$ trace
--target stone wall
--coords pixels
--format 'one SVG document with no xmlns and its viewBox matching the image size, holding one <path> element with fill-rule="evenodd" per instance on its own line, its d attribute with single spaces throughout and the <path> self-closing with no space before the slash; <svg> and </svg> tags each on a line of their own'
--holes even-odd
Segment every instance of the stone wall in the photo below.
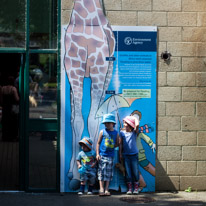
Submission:
<svg viewBox="0 0 206 206">
<path fill-rule="evenodd" d="M 156 173 L 156 190 L 184 190 L 190 186 L 195 190 L 206 190 L 206 0 L 104 0 L 107 16 L 111 25 L 152 26 L 158 26 L 158 92 L 157 97 L 158 101 L 157 105 L 158 109 L 157 128 L 157 150 Z M 72 6 L 72 0 L 62 0 L 62 24 L 68 24 Z M 172 55 L 170 63 L 166 63 L 160 57 L 162 52 L 168 50 Z"/>
</svg>

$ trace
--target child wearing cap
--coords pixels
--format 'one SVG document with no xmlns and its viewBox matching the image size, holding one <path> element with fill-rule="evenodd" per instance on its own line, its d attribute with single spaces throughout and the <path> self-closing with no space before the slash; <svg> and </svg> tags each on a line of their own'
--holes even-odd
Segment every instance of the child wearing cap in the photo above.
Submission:
<svg viewBox="0 0 206 206">
<path fill-rule="evenodd" d="M 114 149 L 118 146 L 119 138 L 118 132 L 114 129 L 115 123 L 116 125 L 115 116 L 112 114 L 107 114 L 103 116 L 103 121 L 101 122 L 105 125 L 105 129 L 101 130 L 99 134 L 99 137 L 97 142 L 96 151 L 97 155 L 96 158 L 98 161 L 98 178 L 100 186 L 100 188 L 99 195 L 102 196 L 107 195 L 105 196 L 110 196 L 109 188 L 109 184 L 112 179 L 113 175 L 113 165 L 114 153 Z"/>
<path fill-rule="evenodd" d="M 120 141 L 119 152 L 120 160 L 122 160 L 122 153 L 126 171 L 126 181 L 128 189 L 127 194 L 129 195 L 134 194 L 138 194 L 139 192 L 139 179 L 138 158 L 138 149 L 136 145 L 136 139 L 138 135 L 139 125 L 139 120 L 133 116 L 127 116 L 123 119 L 124 125 L 124 130 L 120 131 Z M 132 185 L 134 182 L 134 191 L 132 191 Z"/>
<path fill-rule="evenodd" d="M 88 193 L 86 194 L 90 195 L 93 194 L 93 187 L 95 183 L 96 175 L 96 162 L 97 164 L 96 158 L 96 154 L 94 150 L 92 150 L 92 145 L 93 143 L 91 139 L 87 137 L 83 137 L 83 139 L 79 141 L 82 151 L 79 152 L 77 158 L 77 165 L 79 170 L 78 170 L 80 174 L 80 182 L 81 180 L 80 186 L 80 190 L 77 194 L 82 195 L 84 192 L 85 186 L 87 181 L 89 182 L 88 189 Z"/>
</svg>

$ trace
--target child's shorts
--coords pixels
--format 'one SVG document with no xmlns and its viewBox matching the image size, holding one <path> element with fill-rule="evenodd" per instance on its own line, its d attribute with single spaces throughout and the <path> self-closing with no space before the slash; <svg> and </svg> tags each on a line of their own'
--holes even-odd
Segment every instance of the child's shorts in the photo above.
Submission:
<svg viewBox="0 0 206 206">
<path fill-rule="evenodd" d="M 84 173 L 86 174 L 81 174 L 80 177 L 80 181 L 89 181 L 90 186 L 91 185 L 95 184 L 96 178 L 97 177 L 93 174 L 89 173 Z"/>
<path fill-rule="evenodd" d="M 98 180 L 103 181 L 111 181 L 113 176 L 113 157 L 109 157 L 101 156 L 101 159 L 99 160 L 98 169 Z"/>
</svg>

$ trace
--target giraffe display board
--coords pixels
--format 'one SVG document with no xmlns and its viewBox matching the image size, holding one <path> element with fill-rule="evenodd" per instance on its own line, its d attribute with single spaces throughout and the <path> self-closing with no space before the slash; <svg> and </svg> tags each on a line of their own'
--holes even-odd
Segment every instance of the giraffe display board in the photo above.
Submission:
<svg viewBox="0 0 206 206">
<path fill-rule="evenodd" d="M 85 136 L 91 137 L 93 144 L 93 149 L 95 150 L 99 132 L 105 126 L 101 123 L 103 114 L 110 113 L 116 115 L 116 122 L 115 129 L 119 132 L 123 126 L 123 118 L 128 115 L 135 115 L 140 121 L 139 134 L 136 141 L 139 152 L 139 185 L 143 192 L 151 192 L 155 191 L 155 168 L 156 146 L 156 76 L 157 44 L 157 27 L 119 26 L 106 27 L 108 30 L 105 37 L 100 35 L 101 28 L 96 34 L 102 37 L 100 38 L 95 37 L 95 35 L 89 36 L 79 31 L 73 35 L 73 31 L 75 30 L 66 25 L 62 27 L 62 54 L 61 87 L 61 188 L 61 192 L 71 192 L 78 191 L 80 184 L 79 178 L 80 178 L 76 162 L 76 158 L 81 149 L 78 142 Z M 119 164 L 118 147 L 115 150 L 114 167 L 113 165 L 114 173 L 113 179 L 110 184 L 110 189 L 117 190 L 126 191 L 126 187 L 125 180 L 122 169 L 122 165 Z M 98 189 L 98 181 L 95 188 Z M 96 26 L 93 31 L 97 30 Z"/>
</svg>

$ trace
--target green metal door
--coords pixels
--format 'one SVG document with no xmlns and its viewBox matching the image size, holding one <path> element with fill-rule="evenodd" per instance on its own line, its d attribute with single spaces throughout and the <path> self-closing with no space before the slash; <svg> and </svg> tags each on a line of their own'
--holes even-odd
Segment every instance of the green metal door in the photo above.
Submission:
<svg viewBox="0 0 206 206">
<path fill-rule="evenodd" d="M 1 6 L 0 19 L 4 24 L 0 28 L 0 53 L 19 53 L 21 57 L 20 84 L 19 82 L 21 96 L 20 103 L 20 148 L 19 152 L 20 158 L 20 184 L 19 189 L 29 191 L 59 191 L 59 172 L 60 168 L 59 163 L 59 116 L 60 112 L 59 105 L 60 97 L 59 93 L 60 73 L 60 14 L 60 0 L 20 0 L 14 4 L 12 0 L 1 0 Z M 11 10 L 15 11 L 13 16 Z M 7 37 L 9 36 L 9 42 Z"/>
</svg>

